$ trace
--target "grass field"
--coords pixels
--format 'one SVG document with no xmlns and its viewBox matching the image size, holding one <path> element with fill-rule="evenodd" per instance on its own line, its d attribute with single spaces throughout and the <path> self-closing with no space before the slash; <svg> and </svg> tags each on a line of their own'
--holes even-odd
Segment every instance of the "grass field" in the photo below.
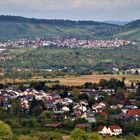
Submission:
<svg viewBox="0 0 140 140">
<path fill-rule="evenodd" d="M 104 79 L 109 80 L 111 78 L 115 78 L 120 80 L 123 78 L 121 77 L 126 77 L 125 83 L 127 84 L 125 85 L 129 85 L 127 86 L 131 85 L 131 82 L 138 83 L 136 82 L 140 82 L 140 76 L 128 75 L 83 75 L 85 76 L 76 77 L 72 77 L 56 78 L 51 78 L 47 80 L 59 80 L 61 84 L 68 85 L 82 85 L 86 82 L 90 82 L 97 83 L 101 80 L 99 79 Z"/>
<path fill-rule="evenodd" d="M 94 75 L 86 75 L 77 77 L 73 76 L 67 76 L 63 77 L 51 78 L 44 79 L 43 77 L 34 77 L 30 79 L 26 80 L 27 79 L 13 79 L 15 80 L 9 79 L 4 79 L 0 81 L 2 83 L 13 82 L 13 81 L 17 83 L 27 82 L 34 81 L 49 81 L 47 80 L 54 81 L 59 80 L 60 82 L 60 84 L 67 85 L 72 85 L 76 86 L 78 85 L 82 85 L 87 82 L 97 83 L 101 80 L 99 79 L 104 79 L 109 80 L 111 78 L 115 78 L 119 80 L 123 79 L 122 78 L 122 77 L 126 77 L 126 78 L 125 82 L 127 86 L 130 86 L 131 84 L 131 82 L 138 83 L 136 82 L 140 82 L 140 74 L 139 76 L 133 75 L 98 75 L 92 74 Z"/>
</svg>

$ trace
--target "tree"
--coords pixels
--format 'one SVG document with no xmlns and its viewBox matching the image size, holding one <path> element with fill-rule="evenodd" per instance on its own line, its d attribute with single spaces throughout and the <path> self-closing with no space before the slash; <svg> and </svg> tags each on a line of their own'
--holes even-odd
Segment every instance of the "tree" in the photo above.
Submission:
<svg viewBox="0 0 140 140">
<path fill-rule="evenodd" d="M 88 140 L 102 140 L 102 139 L 101 135 L 95 132 L 88 134 Z"/>
<path fill-rule="evenodd" d="M 139 75 L 139 71 L 137 69 L 135 72 L 136 75 Z"/>
<path fill-rule="evenodd" d="M 116 80 L 118 79 L 112 78 L 108 81 L 108 88 L 112 88 L 115 89 L 117 85 L 118 81 Z"/>
<path fill-rule="evenodd" d="M 87 137 L 87 136 L 86 132 L 80 129 L 76 128 L 71 132 L 70 140 L 88 140 Z"/>
<path fill-rule="evenodd" d="M 45 140 L 62 140 L 62 137 L 59 133 L 50 131 L 48 132 L 47 133 L 47 139 Z"/>
<path fill-rule="evenodd" d="M 122 82 L 125 82 L 126 78 L 124 75 L 122 78 Z"/>
<path fill-rule="evenodd" d="M 88 121 L 84 118 L 79 118 L 73 121 L 75 124 L 76 126 L 76 124 L 87 123 Z"/>
<path fill-rule="evenodd" d="M 101 88 L 106 88 L 108 85 L 108 81 L 104 79 L 101 79 L 99 83 L 99 86 L 103 87 Z"/>
<path fill-rule="evenodd" d="M 115 137 L 115 136 L 111 137 L 108 137 L 107 140 L 126 140 L 124 139 Z"/>
<path fill-rule="evenodd" d="M 139 82 L 136 92 L 136 96 L 139 101 L 140 98 L 140 84 Z"/>
<path fill-rule="evenodd" d="M 47 118 L 52 118 L 53 114 L 54 114 L 53 111 L 47 110 L 43 111 L 40 115 L 40 117 L 42 117 L 46 119 Z"/>
<path fill-rule="evenodd" d="M 0 84 L 0 89 L 3 89 L 4 87 L 4 85 L 2 84 Z"/>
<path fill-rule="evenodd" d="M 120 88 L 118 87 L 125 89 L 126 87 L 124 81 L 122 81 L 118 80 L 117 83 L 117 88 Z"/>
<path fill-rule="evenodd" d="M 30 103 L 29 105 L 29 109 L 31 114 L 35 111 L 33 110 L 39 110 L 37 111 L 42 110 L 43 110 L 44 105 L 43 105 L 41 101 L 38 101 L 34 96 L 33 99 Z M 36 113 L 35 112 L 35 114 L 36 114 Z"/>
<path fill-rule="evenodd" d="M 5 109 L 0 108 L 0 119 L 2 120 L 8 118 L 9 118 L 10 115 L 4 110 Z"/>
<path fill-rule="evenodd" d="M 62 108 L 62 103 L 58 102 L 57 104 L 56 102 L 56 106 L 57 110 L 61 110 Z"/>
<path fill-rule="evenodd" d="M 30 82 L 30 87 L 33 88 L 37 90 L 44 90 L 45 88 L 45 82 L 32 82 L 31 84 Z"/>
<path fill-rule="evenodd" d="M 39 140 L 47 140 L 48 136 L 47 138 L 47 133 L 43 132 L 40 132 L 39 135 Z"/>
<path fill-rule="evenodd" d="M 71 92 L 71 95 L 72 93 L 75 97 L 75 95 L 79 95 L 80 93 L 80 89 L 76 88 L 73 88 Z"/>
<path fill-rule="evenodd" d="M 119 102 L 119 100 L 113 97 L 108 97 L 106 100 L 106 102 L 110 105 L 117 105 Z"/>
<path fill-rule="evenodd" d="M 139 108 L 140 108 L 140 101 L 136 101 L 135 105 Z"/>
<path fill-rule="evenodd" d="M 61 98 L 66 98 L 68 96 L 68 92 L 69 91 L 65 90 L 61 93 L 60 94 Z"/>
<path fill-rule="evenodd" d="M 99 88 L 98 89 L 98 84 L 96 83 L 88 82 L 87 81 L 84 85 L 85 88 L 98 90 Z"/>
<path fill-rule="evenodd" d="M 91 109 L 92 107 L 92 106 L 95 102 L 95 100 L 93 96 L 89 96 L 88 100 L 88 104 Z"/>
<path fill-rule="evenodd" d="M 25 88 L 23 83 L 19 83 L 18 88 L 19 89 L 23 91 Z"/>
<path fill-rule="evenodd" d="M 20 110 L 20 100 L 18 99 L 14 99 L 12 100 L 11 101 L 11 111 L 12 115 L 15 115 L 19 114 Z"/>
<path fill-rule="evenodd" d="M 0 140 L 12 140 L 13 138 L 13 133 L 10 126 L 1 121 L 0 122 Z"/>
<path fill-rule="evenodd" d="M 126 140 L 138 140 L 136 136 L 132 134 L 129 134 L 126 138 Z"/>
<path fill-rule="evenodd" d="M 90 82 L 86 82 L 84 85 L 85 88 L 93 88 L 93 83 Z"/>
<path fill-rule="evenodd" d="M 134 89 L 134 84 L 135 83 L 131 82 L 131 88 Z"/>
<path fill-rule="evenodd" d="M 88 95 L 85 93 L 81 93 L 83 94 L 79 94 L 78 98 L 79 96 L 79 100 L 88 100 Z"/>
<path fill-rule="evenodd" d="M 124 99 L 124 95 L 125 91 L 121 88 L 119 88 L 121 87 L 117 88 L 116 93 L 117 94 L 115 94 L 117 99 L 122 100 Z"/>
<path fill-rule="evenodd" d="M 69 119 L 67 119 L 63 122 L 64 126 L 66 126 L 67 129 L 74 129 L 75 125 L 75 123 Z"/>
<path fill-rule="evenodd" d="M 31 110 L 32 115 L 34 116 L 38 116 L 42 113 L 43 109 L 40 105 L 36 106 Z"/>
</svg>

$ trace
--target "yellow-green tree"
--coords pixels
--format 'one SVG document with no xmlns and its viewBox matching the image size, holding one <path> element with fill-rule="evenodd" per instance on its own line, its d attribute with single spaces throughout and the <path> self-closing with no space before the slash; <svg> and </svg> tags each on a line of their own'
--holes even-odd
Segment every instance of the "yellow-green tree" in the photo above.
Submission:
<svg viewBox="0 0 140 140">
<path fill-rule="evenodd" d="M 13 133 L 10 126 L 1 121 L 0 122 L 0 140 L 12 140 L 13 138 Z"/>
<path fill-rule="evenodd" d="M 70 140 L 88 140 L 87 137 L 87 133 L 81 129 L 75 128 L 77 129 L 74 129 L 71 133 Z"/>
<path fill-rule="evenodd" d="M 88 134 L 88 140 L 102 140 L 102 136 L 99 134 L 95 132 Z"/>
</svg>

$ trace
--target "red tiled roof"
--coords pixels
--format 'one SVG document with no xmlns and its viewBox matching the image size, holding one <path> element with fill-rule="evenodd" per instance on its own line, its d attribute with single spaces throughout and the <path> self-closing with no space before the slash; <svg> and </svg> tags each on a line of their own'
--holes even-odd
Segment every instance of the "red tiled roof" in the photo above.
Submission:
<svg viewBox="0 0 140 140">
<path fill-rule="evenodd" d="M 105 116 L 109 114 L 106 112 L 99 112 L 101 115 L 105 117 Z"/>
<path fill-rule="evenodd" d="M 79 128 L 87 128 L 89 126 L 86 124 L 76 124 L 76 126 L 74 127 Z"/>
<path fill-rule="evenodd" d="M 113 132 L 114 130 L 115 129 L 120 129 L 122 128 L 118 125 L 111 125 L 107 128 L 110 128 Z"/>
<path fill-rule="evenodd" d="M 128 110 L 127 114 L 128 112 L 128 115 L 132 116 L 139 115 L 140 117 L 140 109 L 132 109 Z"/>
<path fill-rule="evenodd" d="M 50 127 L 54 128 L 61 127 L 62 123 L 58 122 L 54 123 L 52 123 L 44 125 L 42 126 L 46 127 Z"/>
<path fill-rule="evenodd" d="M 106 126 L 100 125 L 97 130 L 98 131 L 102 131 L 102 129 Z"/>
</svg>

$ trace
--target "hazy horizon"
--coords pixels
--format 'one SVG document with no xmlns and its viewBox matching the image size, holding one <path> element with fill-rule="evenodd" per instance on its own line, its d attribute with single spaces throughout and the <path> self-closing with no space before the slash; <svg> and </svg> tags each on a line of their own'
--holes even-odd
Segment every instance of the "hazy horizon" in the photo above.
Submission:
<svg viewBox="0 0 140 140">
<path fill-rule="evenodd" d="M 0 0 L 0 15 L 9 15 L 20 16 L 29 18 L 50 19 L 56 19 L 77 20 L 83 20 L 104 21 L 129 21 L 136 20 L 140 18 L 139 14 L 140 12 L 140 1 L 136 0 L 85 0 L 60 0 L 62 1 L 54 0 L 36 0 L 32 1 L 24 0 L 25 1 L 19 0 Z"/>
</svg>

